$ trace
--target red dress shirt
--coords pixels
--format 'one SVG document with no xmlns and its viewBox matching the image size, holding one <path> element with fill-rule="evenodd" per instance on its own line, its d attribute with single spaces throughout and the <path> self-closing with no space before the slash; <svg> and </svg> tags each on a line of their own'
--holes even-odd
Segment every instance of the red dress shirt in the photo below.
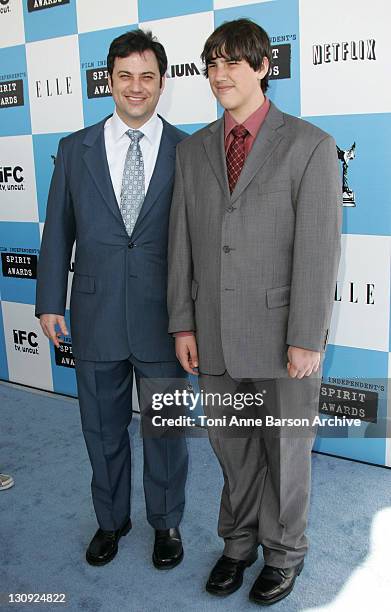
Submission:
<svg viewBox="0 0 391 612">
<path fill-rule="evenodd" d="M 261 107 L 260 107 L 241 124 L 249 131 L 244 141 L 245 149 L 245 156 L 247 157 L 252 147 L 256 137 L 265 119 L 270 107 L 270 102 L 268 98 L 265 98 L 265 100 Z M 228 111 L 224 111 L 225 151 L 227 153 L 229 147 L 234 137 L 233 138 L 232 130 L 238 123 Z"/>
</svg>

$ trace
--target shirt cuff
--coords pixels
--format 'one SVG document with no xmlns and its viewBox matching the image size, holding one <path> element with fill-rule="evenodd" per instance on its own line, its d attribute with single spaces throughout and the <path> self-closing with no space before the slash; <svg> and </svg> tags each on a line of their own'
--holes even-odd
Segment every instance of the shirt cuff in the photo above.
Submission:
<svg viewBox="0 0 391 612">
<path fill-rule="evenodd" d="M 194 332 L 192 331 L 180 331 L 182 332 L 177 332 L 173 333 L 174 338 L 175 337 L 179 337 L 194 336 Z"/>
</svg>

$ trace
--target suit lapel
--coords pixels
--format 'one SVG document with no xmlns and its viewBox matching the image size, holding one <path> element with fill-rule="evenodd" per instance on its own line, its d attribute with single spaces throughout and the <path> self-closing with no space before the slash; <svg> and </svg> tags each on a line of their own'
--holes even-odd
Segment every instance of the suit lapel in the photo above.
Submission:
<svg viewBox="0 0 391 612">
<path fill-rule="evenodd" d="M 207 156 L 225 197 L 229 199 L 230 198 L 230 194 L 228 182 L 224 144 L 224 120 L 220 119 L 212 124 L 204 137 L 204 146 Z"/>
<path fill-rule="evenodd" d="M 124 227 L 122 217 L 118 205 L 111 179 L 110 172 L 107 160 L 104 136 L 104 125 L 108 117 L 106 117 L 103 121 L 94 126 L 89 130 L 83 143 L 87 148 L 83 158 L 88 168 L 92 178 L 107 205 L 111 211 Z"/>
<path fill-rule="evenodd" d="M 284 135 L 276 130 L 284 124 L 283 115 L 271 102 L 269 111 L 261 128 L 256 138 L 252 148 L 246 160 L 239 178 L 231 197 L 232 204 L 237 200 L 254 177 L 262 168 L 270 156 L 279 144 Z"/>
<path fill-rule="evenodd" d="M 159 150 L 151 180 L 141 209 L 133 231 L 133 234 L 140 226 L 140 225 L 158 198 L 160 194 L 167 184 L 172 179 L 175 167 L 175 153 L 177 140 L 173 138 L 170 129 L 170 125 L 163 119 L 163 130 Z"/>
</svg>

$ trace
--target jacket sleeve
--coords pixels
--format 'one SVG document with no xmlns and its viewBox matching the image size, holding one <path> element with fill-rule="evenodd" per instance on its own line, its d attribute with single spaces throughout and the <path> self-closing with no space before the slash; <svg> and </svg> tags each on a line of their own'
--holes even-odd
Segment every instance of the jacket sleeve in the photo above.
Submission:
<svg viewBox="0 0 391 612">
<path fill-rule="evenodd" d="M 194 311 L 194 306 L 191 294 L 192 276 L 192 256 L 186 202 L 186 187 L 184 183 L 179 151 L 177 149 L 176 160 L 176 167 L 174 191 L 170 214 L 168 248 L 168 291 L 167 300 L 169 319 L 169 333 L 195 330 Z"/>
<path fill-rule="evenodd" d="M 290 305 L 286 344 L 320 352 L 324 351 L 326 347 L 341 249 L 342 197 L 341 181 L 335 143 L 332 137 L 326 136 L 315 148 L 307 164 L 299 187 L 296 205 L 296 213 Z"/>
<path fill-rule="evenodd" d="M 59 146 L 49 192 L 46 216 L 42 239 L 38 266 L 35 313 L 38 318 L 42 314 L 55 314 L 64 315 L 66 303 L 68 272 L 72 249 L 75 239 L 75 222 L 72 201 L 67 180 L 63 153 L 64 143 L 61 139 Z"/>
</svg>

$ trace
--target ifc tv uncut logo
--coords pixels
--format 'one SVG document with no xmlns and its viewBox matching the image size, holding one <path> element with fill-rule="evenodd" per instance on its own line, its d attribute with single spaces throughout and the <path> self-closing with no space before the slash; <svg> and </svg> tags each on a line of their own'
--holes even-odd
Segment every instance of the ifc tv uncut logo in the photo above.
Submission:
<svg viewBox="0 0 391 612">
<path fill-rule="evenodd" d="M 3 14 L 10 13 L 10 8 L 9 1 L 11 0 L 0 0 L 0 14 Z"/>
</svg>

